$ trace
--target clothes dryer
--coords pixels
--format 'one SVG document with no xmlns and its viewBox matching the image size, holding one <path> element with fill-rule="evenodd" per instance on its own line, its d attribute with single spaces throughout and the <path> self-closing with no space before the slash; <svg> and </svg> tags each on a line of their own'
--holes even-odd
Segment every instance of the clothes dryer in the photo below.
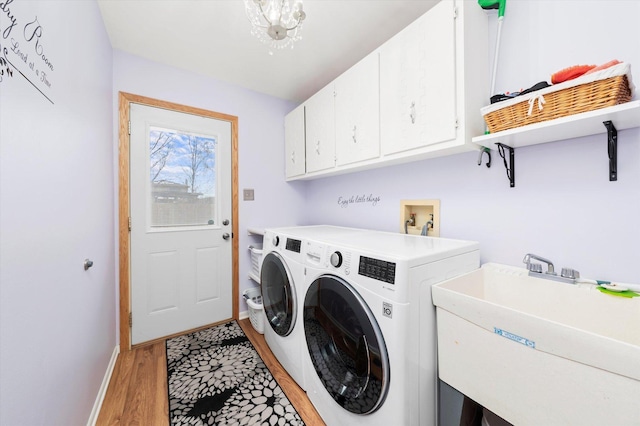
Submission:
<svg viewBox="0 0 640 426">
<path fill-rule="evenodd" d="M 305 292 L 302 317 L 305 337 L 304 372 L 308 397 L 327 424 L 372 425 L 437 425 L 437 373 L 435 311 L 431 301 L 431 285 L 478 268 L 479 264 L 479 245 L 474 242 L 341 228 L 341 232 L 328 232 L 320 239 L 306 241 L 305 250 Z"/>
</svg>

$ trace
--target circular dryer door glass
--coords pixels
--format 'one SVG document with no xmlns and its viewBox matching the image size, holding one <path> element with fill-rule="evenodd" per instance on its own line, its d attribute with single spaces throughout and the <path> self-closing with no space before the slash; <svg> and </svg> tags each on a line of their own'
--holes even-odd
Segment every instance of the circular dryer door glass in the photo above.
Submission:
<svg viewBox="0 0 640 426">
<path fill-rule="evenodd" d="M 312 362 L 318 376 L 326 389 L 335 401 L 348 411 L 358 414 L 368 414 L 374 412 L 382 405 L 387 394 L 389 382 L 389 364 L 386 346 L 376 319 L 366 303 L 354 288 L 339 277 L 324 275 L 315 280 L 310 286 L 306 294 L 304 308 L 304 328 L 307 345 Z"/>
<path fill-rule="evenodd" d="M 274 252 L 270 252 L 264 258 L 261 270 L 261 288 L 263 300 L 263 305 L 267 320 L 270 326 L 278 335 L 285 336 L 290 334 L 295 324 L 296 312 L 295 293 L 290 272 L 281 256 Z"/>
</svg>

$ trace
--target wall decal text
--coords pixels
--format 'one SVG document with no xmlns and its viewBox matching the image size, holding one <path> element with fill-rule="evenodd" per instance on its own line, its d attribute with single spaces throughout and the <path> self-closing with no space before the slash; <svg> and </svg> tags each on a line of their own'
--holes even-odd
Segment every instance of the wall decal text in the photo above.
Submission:
<svg viewBox="0 0 640 426">
<path fill-rule="evenodd" d="M 0 3 L 0 18 L 7 18 L 8 23 L 0 27 L 0 83 L 7 77 L 13 77 L 15 72 L 24 78 L 50 102 L 54 103 L 46 93 L 52 86 L 52 77 L 54 70 L 54 62 L 49 55 L 46 47 L 45 31 L 37 16 L 22 20 L 15 13 L 16 0 L 5 0 Z"/>
<path fill-rule="evenodd" d="M 372 194 L 368 195 L 365 194 L 361 195 L 352 195 L 348 197 L 339 196 L 337 202 L 339 206 L 343 208 L 347 208 L 350 204 L 367 203 L 371 204 L 371 206 L 376 206 L 381 199 L 380 195 L 376 196 Z"/>
</svg>

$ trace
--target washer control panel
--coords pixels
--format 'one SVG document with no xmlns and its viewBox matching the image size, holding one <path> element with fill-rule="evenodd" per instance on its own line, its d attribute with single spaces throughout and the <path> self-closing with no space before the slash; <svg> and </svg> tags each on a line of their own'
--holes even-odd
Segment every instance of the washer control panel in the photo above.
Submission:
<svg viewBox="0 0 640 426">
<path fill-rule="evenodd" d="M 395 277 L 396 263 L 382 260 L 363 256 L 360 256 L 358 274 L 367 277 L 391 284 L 395 284 Z"/>
</svg>

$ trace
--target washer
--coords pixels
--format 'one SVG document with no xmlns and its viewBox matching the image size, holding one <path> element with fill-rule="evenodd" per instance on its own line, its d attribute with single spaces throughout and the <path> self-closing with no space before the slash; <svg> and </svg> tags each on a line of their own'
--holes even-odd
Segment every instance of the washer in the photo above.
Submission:
<svg viewBox="0 0 640 426">
<path fill-rule="evenodd" d="M 265 319 L 264 336 L 266 342 L 274 355 L 283 367 L 301 388 L 305 389 L 303 366 L 302 361 L 304 338 L 301 316 L 301 301 L 305 294 L 299 288 L 304 284 L 304 272 L 302 246 L 302 239 L 294 234 L 296 228 L 276 228 L 265 230 L 263 242 L 263 260 L 260 279 Z"/>
<path fill-rule="evenodd" d="M 263 258 L 260 277 L 265 319 L 264 336 L 267 344 L 282 366 L 302 389 L 306 391 L 303 358 L 307 353 L 302 320 L 302 306 L 305 294 L 304 264 L 307 257 L 314 259 L 315 253 L 307 254 L 305 250 L 308 246 L 307 240 L 336 235 L 352 234 L 357 231 L 347 228 L 319 225 L 317 226 L 285 227 L 266 229 L 263 240 Z"/>
<path fill-rule="evenodd" d="M 474 242 L 343 228 L 306 242 L 304 252 L 306 277 L 302 319 L 305 333 L 304 374 L 308 397 L 327 424 L 372 425 L 437 425 L 437 375 L 435 309 L 431 301 L 431 285 L 444 280 L 479 268 L 479 245 Z"/>
</svg>

